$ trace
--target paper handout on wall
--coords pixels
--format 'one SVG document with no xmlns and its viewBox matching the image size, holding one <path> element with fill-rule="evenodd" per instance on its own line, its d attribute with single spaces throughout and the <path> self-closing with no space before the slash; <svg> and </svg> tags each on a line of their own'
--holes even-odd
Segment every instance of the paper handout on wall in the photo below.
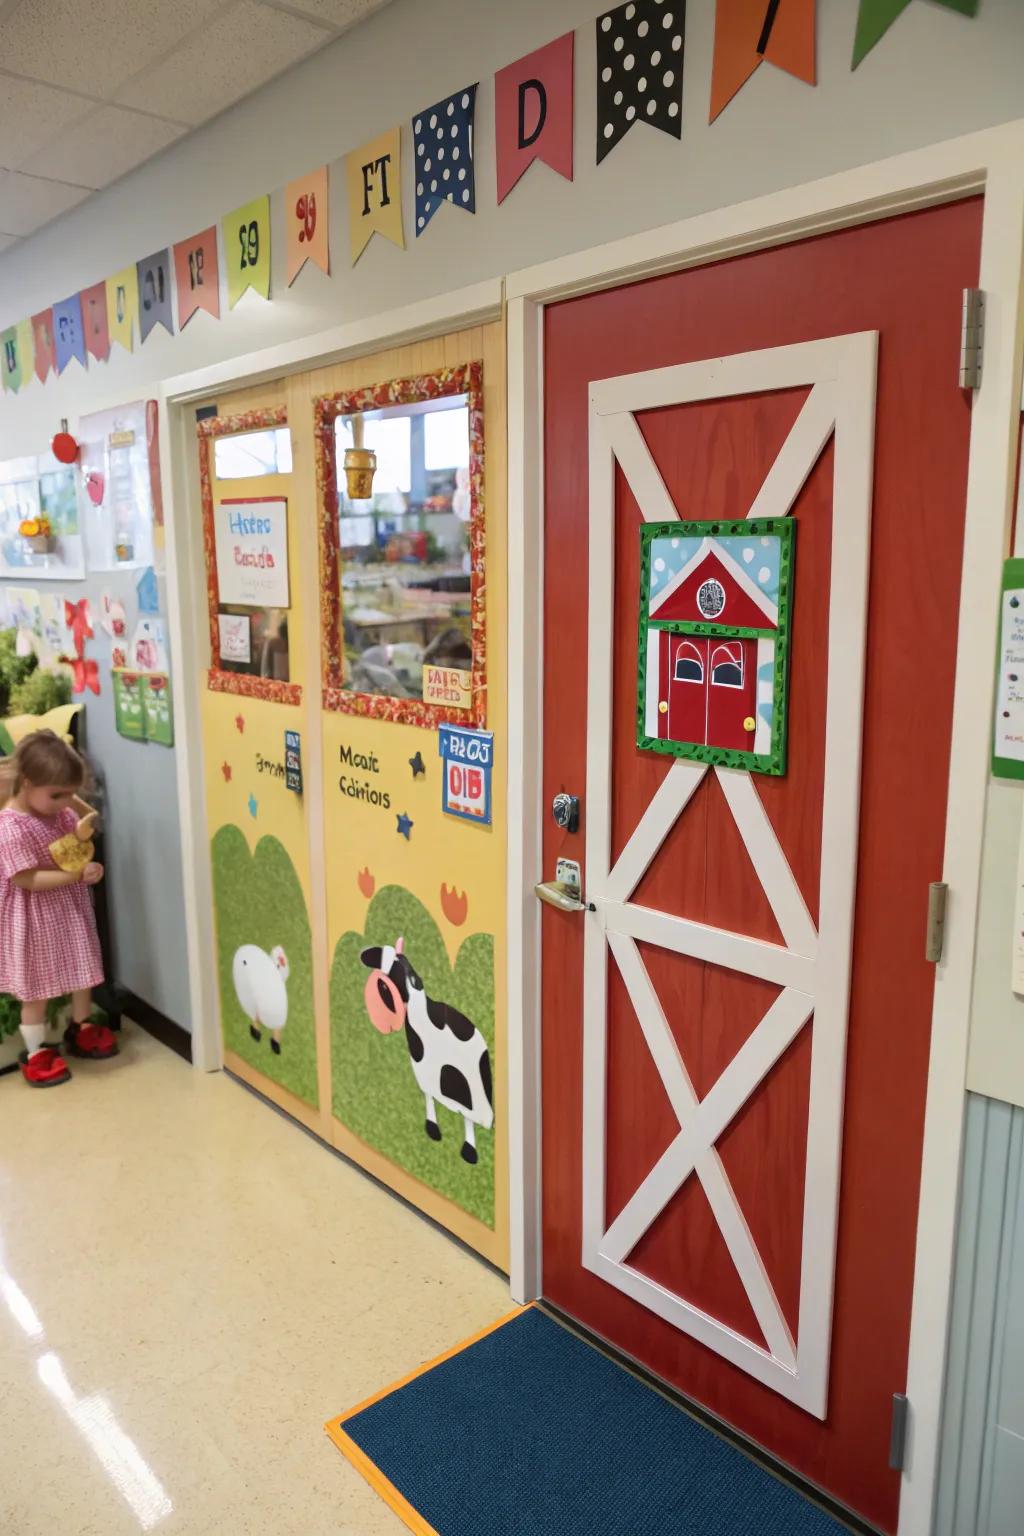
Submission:
<svg viewBox="0 0 1024 1536">
<path fill-rule="evenodd" d="M 709 120 L 713 121 L 764 60 L 811 85 L 815 83 L 815 21 L 817 0 L 717 0 Z"/>
<path fill-rule="evenodd" d="M 308 259 L 329 275 L 329 215 L 327 166 L 324 166 L 288 184 L 285 191 L 285 211 L 287 246 L 286 281 L 290 287 Z"/>
<path fill-rule="evenodd" d="M 794 520 L 785 518 L 714 524 L 681 521 L 647 524 L 641 529 L 641 590 L 636 744 L 642 749 L 775 775 L 785 773 L 788 671 Z"/>
<path fill-rule="evenodd" d="M 911 2 L 911 0 L 860 0 L 854 46 L 852 68 L 856 68 L 868 53 L 883 36 Z M 966 16 L 973 17 L 977 14 L 978 0 L 936 0 L 937 4 Z"/>
<path fill-rule="evenodd" d="M 401 248 L 405 249 L 402 216 L 401 177 L 401 129 L 396 126 L 347 155 L 345 160 L 349 222 L 351 263 L 355 264 L 373 234 L 379 232 Z"/>
<path fill-rule="evenodd" d="M 110 347 L 106 293 L 106 283 L 102 281 L 82 291 L 80 295 L 82 307 L 83 325 L 87 350 L 91 356 L 100 361 L 105 361 L 109 355 Z"/>
<path fill-rule="evenodd" d="M 171 276 L 169 251 L 165 249 L 137 262 L 140 340 L 144 341 L 158 324 L 163 325 L 170 335 L 174 334 L 171 298 Z"/>
<path fill-rule="evenodd" d="M 638 0 L 634 3 L 622 4 L 596 18 L 597 60 L 597 161 L 599 165 L 637 121 L 646 123 L 681 139 L 682 76 L 685 22 L 685 0 Z"/>
<path fill-rule="evenodd" d="M 233 308 L 249 287 L 266 299 L 270 297 L 270 198 L 266 195 L 236 209 L 222 220 L 229 307 Z"/>
<path fill-rule="evenodd" d="M 495 129 L 497 176 L 497 201 L 501 203 L 534 160 L 539 159 L 568 180 L 573 180 L 573 79 L 574 33 L 569 33 L 497 72 L 495 79 Z"/>
<path fill-rule="evenodd" d="M 137 322 L 139 301 L 137 268 L 134 264 L 106 279 L 108 327 L 111 342 L 117 342 L 129 352 L 133 351 L 133 328 Z"/>
<path fill-rule="evenodd" d="M 31 324 L 34 345 L 35 373 L 41 383 L 45 381 L 49 373 L 55 369 L 56 363 L 53 336 L 53 309 L 47 309 L 31 317 Z"/>
<path fill-rule="evenodd" d="M 179 332 L 197 310 L 203 309 L 215 318 L 220 316 L 219 269 L 216 226 L 214 226 L 174 246 L 173 254 L 178 310 Z"/>
<path fill-rule="evenodd" d="M 470 213 L 475 213 L 474 117 L 477 88 L 474 84 L 426 109 L 413 120 L 415 155 L 416 196 L 415 201 L 416 233 L 419 237 L 439 207 L 446 201 Z"/>
<path fill-rule="evenodd" d="M 223 499 L 214 509 L 214 526 L 218 595 L 221 603 L 247 606 L 285 608 L 289 606 L 288 528 L 287 502 L 283 497 L 257 499 Z"/>
<path fill-rule="evenodd" d="M 58 373 L 62 373 L 74 357 L 85 367 L 87 363 L 80 294 L 76 294 L 53 306 L 53 319 L 56 363 Z"/>
</svg>

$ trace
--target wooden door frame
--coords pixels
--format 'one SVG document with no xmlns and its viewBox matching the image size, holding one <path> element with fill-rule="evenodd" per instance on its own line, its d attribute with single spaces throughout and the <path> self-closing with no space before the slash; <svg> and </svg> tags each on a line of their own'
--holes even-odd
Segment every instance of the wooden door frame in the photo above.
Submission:
<svg viewBox="0 0 1024 1536">
<path fill-rule="evenodd" d="M 973 400 L 943 874 L 950 891 L 944 958 L 936 970 L 907 1381 L 911 1418 L 900 1499 L 899 1536 L 929 1536 L 934 1508 L 965 1107 L 967 1051 L 987 784 L 1000 568 L 1009 542 L 1022 391 L 1024 232 L 1024 123 L 1021 119 L 521 270 L 506 279 L 509 383 L 509 739 L 521 748 L 509 756 L 508 936 L 510 1049 L 509 1070 L 512 1290 L 518 1302 L 541 1296 L 541 914 L 532 886 L 551 872 L 542 869 L 544 406 L 544 313 L 546 304 L 980 194 L 985 196 L 978 282 L 987 297 L 983 378 Z"/>
</svg>

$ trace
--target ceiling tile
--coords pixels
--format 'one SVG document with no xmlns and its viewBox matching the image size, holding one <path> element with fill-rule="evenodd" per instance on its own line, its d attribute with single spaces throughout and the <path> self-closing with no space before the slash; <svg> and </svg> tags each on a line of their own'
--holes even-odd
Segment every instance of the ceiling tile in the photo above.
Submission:
<svg viewBox="0 0 1024 1536">
<path fill-rule="evenodd" d="M 153 63 L 195 28 L 225 9 L 224 0 L 89 0 L 86 6 L 79 0 L 22 0 L 3 16 L 0 54 L 5 70 L 55 84 L 72 85 L 93 96 L 111 98 L 119 86 L 137 72 Z"/>
<path fill-rule="evenodd" d="M 0 233 L 0 251 L 3 251 L 18 243 L 18 237 L 12 235 Z"/>
<path fill-rule="evenodd" d="M 23 169 L 29 173 L 95 189 L 107 185 L 165 148 L 185 132 L 183 127 L 117 106 L 93 108 L 91 114 L 76 126 L 73 133 L 65 134 L 25 162 Z"/>
<path fill-rule="evenodd" d="M 178 48 L 165 60 L 134 80 L 118 94 L 118 101 L 194 124 L 207 120 L 324 44 L 329 38 L 322 28 L 298 17 L 270 9 L 251 0 L 243 0 Z"/>
<path fill-rule="evenodd" d="M 22 236 L 30 234 L 43 225 L 84 200 L 89 194 L 89 189 L 64 184 L 11 171 L 7 172 L 0 171 L 0 223 L 7 233 Z"/>
<path fill-rule="evenodd" d="M 386 4 L 389 0 L 280 0 L 284 8 L 323 22 L 339 30 L 347 28 L 364 19 Z M 262 0 L 273 8 L 277 0 Z"/>
<path fill-rule="evenodd" d="M 93 109 L 91 102 L 45 85 L 0 74 L 0 155 L 6 168 L 19 169 L 27 158 L 50 143 L 72 122 Z"/>
</svg>

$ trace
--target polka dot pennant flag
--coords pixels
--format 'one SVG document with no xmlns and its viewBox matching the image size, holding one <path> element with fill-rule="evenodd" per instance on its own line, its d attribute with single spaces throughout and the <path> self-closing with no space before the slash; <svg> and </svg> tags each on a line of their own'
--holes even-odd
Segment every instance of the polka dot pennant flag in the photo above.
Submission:
<svg viewBox="0 0 1024 1536">
<path fill-rule="evenodd" d="M 637 0 L 617 6 L 597 18 L 597 163 L 601 162 L 639 120 L 680 138 L 685 17 L 685 0 Z"/>
<path fill-rule="evenodd" d="M 470 213 L 475 213 L 474 116 L 477 85 L 475 84 L 428 108 L 413 119 L 415 156 L 415 210 L 416 236 L 420 236 L 438 208 L 446 201 Z"/>
</svg>

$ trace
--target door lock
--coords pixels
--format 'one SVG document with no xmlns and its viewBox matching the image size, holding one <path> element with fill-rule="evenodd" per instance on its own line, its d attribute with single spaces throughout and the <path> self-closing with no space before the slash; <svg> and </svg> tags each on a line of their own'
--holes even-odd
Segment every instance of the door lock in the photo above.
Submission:
<svg viewBox="0 0 1024 1536">
<path fill-rule="evenodd" d="M 557 826 L 570 833 L 578 832 L 580 805 L 579 797 L 564 792 L 560 792 L 554 796 L 552 804 L 552 815 Z"/>
</svg>

